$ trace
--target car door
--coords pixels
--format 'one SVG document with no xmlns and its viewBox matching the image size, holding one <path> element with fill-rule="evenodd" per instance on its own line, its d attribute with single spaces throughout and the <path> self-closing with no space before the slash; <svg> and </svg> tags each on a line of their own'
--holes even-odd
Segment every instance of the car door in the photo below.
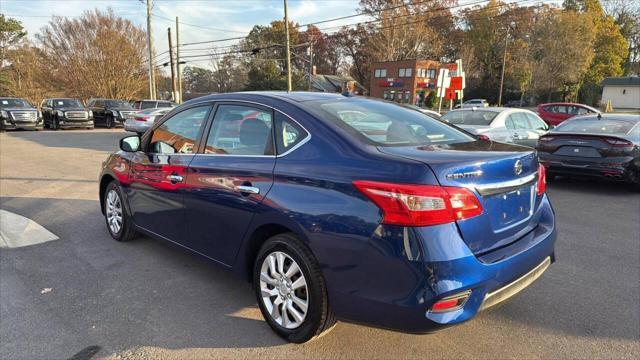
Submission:
<svg viewBox="0 0 640 360">
<path fill-rule="evenodd" d="M 524 112 L 518 111 L 509 114 L 505 122 L 505 126 L 510 130 L 511 134 L 511 138 L 513 143 L 521 145 L 525 145 L 529 142 L 528 123 Z"/>
<path fill-rule="evenodd" d="M 201 152 L 195 156 L 189 167 L 185 197 L 186 222 L 188 227 L 190 248 L 224 264 L 232 265 L 246 231 L 255 213 L 260 211 L 261 205 L 273 183 L 273 171 L 276 160 L 273 141 L 273 114 L 271 108 L 240 102 L 227 102 L 217 104 L 214 118 L 206 131 Z"/>
<path fill-rule="evenodd" d="M 194 155 L 212 106 L 208 104 L 191 107 L 173 115 L 143 137 L 143 151 L 137 152 L 134 157 L 130 169 L 130 184 L 126 189 L 133 218 L 136 225 L 147 231 L 172 241 L 183 244 L 186 240 L 183 203 L 187 172 L 187 168 Z"/>
<path fill-rule="evenodd" d="M 527 120 L 528 127 L 527 131 L 529 135 L 527 140 L 523 145 L 534 147 L 537 145 L 537 141 L 540 136 L 548 132 L 549 127 L 544 121 L 534 114 L 526 112 L 524 114 Z"/>
<path fill-rule="evenodd" d="M 46 99 L 43 103 L 42 107 L 41 108 L 42 115 L 45 125 L 49 126 L 48 125 L 52 116 L 52 109 L 51 105 L 52 101 L 51 99 Z"/>
<path fill-rule="evenodd" d="M 94 122 L 97 124 L 104 124 L 105 122 L 105 104 L 104 100 L 95 100 L 92 105 L 91 109 L 94 115 Z"/>
</svg>

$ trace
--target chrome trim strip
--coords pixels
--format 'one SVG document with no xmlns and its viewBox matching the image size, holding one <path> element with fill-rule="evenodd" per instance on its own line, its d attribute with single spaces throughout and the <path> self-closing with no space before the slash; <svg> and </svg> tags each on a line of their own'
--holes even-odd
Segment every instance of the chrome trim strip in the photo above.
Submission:
<svg viewBox="0 0 640 360">
<path fill-rule="evenodd" d="M 506 181 L 487 184 L 475 184 L 471 185 L 482 195 L 485 196 L 498 194 L 515 190 L 519 188 L 524 186 L 529 185 L 537 180 L 537 171 L 533 173 L 524 177 Z"/>
<path fill-rule="evenodd" d="M 481 305 L 479 311 L 487 309 L 504 301 L 515 295 L 530 285 L 544 273 L 551 264 L 551 257 L 546 257 L 542 262 L 527 273 L 519 278 L 503 287 L 486 294 L 482 304 Z"/>
</svg>

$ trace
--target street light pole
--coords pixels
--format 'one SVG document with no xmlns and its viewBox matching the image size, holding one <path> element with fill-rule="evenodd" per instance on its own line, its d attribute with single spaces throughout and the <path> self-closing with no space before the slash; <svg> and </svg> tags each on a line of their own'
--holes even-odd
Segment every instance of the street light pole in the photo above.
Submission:
<svg viewBox="0 0 640 360">
<path fill-rule="evenodd" d="M 505 45 L 503 57 L 503 61 L 501 75 L 499 94 L 498 102 L 498 106 L 501 106 L 504 80 L 505 69 L 506 65 L 507 47 L 508 44 L 509 32 L 513 23 L 511 25 L 507 27 L 507 29 L 505 39 Z"/>
<path fill-rule="evenodd" d="M 177 102 L 176 80 L 174 56 L 173 52 L 172 39 L 170 26 L 167 30 L 168 34 L 169 54 L 171 70 L 171 74 L 172 96 L 172 101 Z"/>
<path fill-rule="evenodd" d="M 290 92 L 292 91 L 291 68 L 291 62 L 290 43 L 288 17 L 288 11 L 287 0 L 284 0 L 284 17 L 286 37 L 286 51 L 287 73 L 287 91 Z"/>
<path fill-rule="evenodd" d="M 177 79 L 177 103 L 179 104 L 183 102 L 182 97 L 182 79 L 180 65 L 181 64 L 180 59 L 180 51 L 179 28 L 179 19 L 176 15 L 176 57 Z"/>
<path fill-rule="evenodd" d="M 149 88 L 149 99 L 155 100 L 156 96 L 155 91 L 155 75 L 154 68 L 153 47 L 151 19 L 152 9 L 151 0 L 146 0 L 147 10 L 147 36 L 148 58 L 148 66 Z"/>
</svg>

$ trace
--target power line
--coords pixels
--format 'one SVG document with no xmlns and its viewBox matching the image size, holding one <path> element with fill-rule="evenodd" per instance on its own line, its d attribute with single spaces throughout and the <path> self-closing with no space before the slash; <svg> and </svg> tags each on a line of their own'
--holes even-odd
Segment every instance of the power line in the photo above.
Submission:
<svg viewBox="0 0 640 360">
<path fill-rule="evenodd" d="M 223 32 L 239 33 L 244 34 L 244 32 L 232 30 L 216 28 L 202 26 L 184 22 L 182 21 L 178 21 L 179 23 L 180 24 L 197 28 L 214 31 Z M 153 16 L 155 17 L 166 20 L 172 23 L 176 21 L 169 18 L 159 15 L 158 16 L 157 14 Z"/>
</svg>

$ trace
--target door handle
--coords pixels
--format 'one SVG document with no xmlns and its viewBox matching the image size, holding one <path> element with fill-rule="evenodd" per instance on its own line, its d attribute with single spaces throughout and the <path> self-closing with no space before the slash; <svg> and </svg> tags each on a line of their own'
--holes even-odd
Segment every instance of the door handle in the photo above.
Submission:
<svg viewBox="0 0 640 360">
<path fill-rule="evenodd" d="M 260 190 L 259 188 L 251 186 L 241 185 L 239 186 L 235 186 L 234 189 L 239 192 L 247 194 L 259 194 Z"/>
<path fill-rule="evenodd" d="M 174 183 L 182 182 L 183 181 L 183 177 L 179 175 L 175 174 L 172 174 L 168 176 L 168 180 L 169 179 L 171 183 L 176 184 Z"/>
<path fill-rule="evenodd" d="M 520 139 L 520 138 L 519 134 L 515 133 L 514 133 L 512 137 L 514 138 L 512 139 Z"/>
</svg>

